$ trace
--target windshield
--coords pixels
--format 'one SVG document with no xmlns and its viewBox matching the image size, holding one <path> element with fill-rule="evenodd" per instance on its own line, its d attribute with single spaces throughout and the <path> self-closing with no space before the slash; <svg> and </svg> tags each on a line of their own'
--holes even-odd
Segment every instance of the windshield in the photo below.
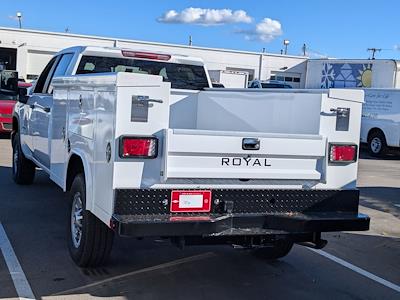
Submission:
<svg viewBox="0 0 400 300">
<path fill-rule="evenodd" d="M 177 89 L 181 89 L 200 90 L 209 86 L 206 74 L 203 66 L 190 65 L 146 60 L 119 58 L 92 56 L 83 56 L 78 67 L 76 74 L 108 73 L 109 72 L 125 72 L 145 74 L 158 75 L 162 76 L 164 81 L 171 82 L 171 87 Z"/>
<path fill-rule="evenodd" d="M 12 95 L 0 92 L 0 101 L 5 100 L 11 100 L 15 101 L 17 100 L 17 96 L 16 95 Z"/>
<path fill-rule="evenodd" d="M 291 88 L 291 86 L 286 84 L 274 83 L 261 83 L 263 89 L 264 88 Z"/>
<path fill-rule="evenodd" d="M 16 100 L 18 88 L 18 73 L 15 71 L 3 70 L 1 71 L 0 72 L 0 100 Z"/>
</svg>

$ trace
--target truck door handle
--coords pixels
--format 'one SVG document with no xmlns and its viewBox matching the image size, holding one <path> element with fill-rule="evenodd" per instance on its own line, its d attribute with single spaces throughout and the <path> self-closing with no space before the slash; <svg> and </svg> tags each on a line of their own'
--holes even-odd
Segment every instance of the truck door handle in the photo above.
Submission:
<svg viewBox="0 0 400 300">
<path fill-rule="evenodd" d="M 145 100 L 143 101 L 158 103 L 163 103 L 163 100 L 155 99 L 147 99 L 149 100 Z"/>
<path fill-rule="evenodd" d="M 150 103 L 149 102 L 159 103 L 163 103 L 163 100 L 155 99 L 150 99 L 150 97 L 148 96 L 142 96 L 138 95 L 140 96 L 134 96 L 133 100 L 136 102 L 141 103 L 146 102 Z"/>
<path fill-rule="evenodd" d="M 49 107 L 43 107 L 43 110 L 47 113 L 49 113 L 51 110 L 51 108 Z"/>
</svg>

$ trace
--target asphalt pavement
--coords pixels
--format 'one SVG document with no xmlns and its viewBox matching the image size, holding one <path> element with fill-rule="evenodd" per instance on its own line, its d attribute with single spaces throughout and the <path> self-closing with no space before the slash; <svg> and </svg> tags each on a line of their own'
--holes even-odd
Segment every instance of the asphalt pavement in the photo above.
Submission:
<svg viewBox="0 0 400 300">
<path fill-rule="evenodd" d="M 372 216 L 371 230 L 363 233 L 331 233 L 324 236 L 329 242 L 323 252 L 316 252 L 297 245 L 286 258 L 273 262 L 263 261 L 253 256 L 249 251 L 234 249 L 229 246 L 192 246 L 181 250 L 163 240 L 143 240 L 116 238 L 110 261 L 105 267 L 91 270 L 77 268 L 70 258 L 66 246 L 67 203 L 63 192 L 39 170 L 32 186 L 16 186 L 11 179 L 11 152 L 10 141 L 4 137 L 0 142 L 0 221 L 28 284 L 35 298 L 50 299 L 82 299 L 96 297 L 104 297 L 118 299 L 400 299 L 400 155 L 392 155 L 385 159 L 374 159 L 363 153 L 360 160 L 358 181 L 362 197 L 360 210 Z M 7 265 L 9 254 L 0 255 L 0 298 L 19 298 L 17 274 L 12 273 Z"/>
</svg>

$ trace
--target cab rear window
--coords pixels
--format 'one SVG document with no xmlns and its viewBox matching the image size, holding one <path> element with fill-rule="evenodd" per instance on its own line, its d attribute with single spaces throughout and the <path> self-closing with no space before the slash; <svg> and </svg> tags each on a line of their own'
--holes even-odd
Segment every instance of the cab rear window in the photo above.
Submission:
<svg viewBox="0 0 400 300">
<path fill-rule="evenodd" d="M 79 64 L 76 74 L 91 74 L 98 73 L 121 72 L 139 73 L 142 74 L 158 75 L 162 76 L 164 81 L 171 82 L 171 87 L 177 89 L 181 89 L 200 90 L 209 87 L 207 78 L 204 67 L 200 66 L 174 63 L 138 59 L 118 58 L 94 56 L 83 56 Z"/>
</svg>

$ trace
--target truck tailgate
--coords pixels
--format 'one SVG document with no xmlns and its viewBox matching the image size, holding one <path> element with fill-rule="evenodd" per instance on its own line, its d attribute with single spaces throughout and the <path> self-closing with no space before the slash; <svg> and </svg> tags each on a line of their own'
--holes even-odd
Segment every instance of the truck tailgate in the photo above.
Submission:
<svg viewBox="0 0 400 300">
<path fill-rule="evenodd" d="M 164 168 L 164 179 L 181 178 L 259 179 L 289 179 L 320 180 L 322 175 L 317 162 L 325 157 L 326 150 L 326 138 L 318 135 L 290 134 L 271 134 L 250 132 L 215 131 L 183 129 L 168 129 L 166 133 L 165 146 L 166 152 Z M 244 140 L 249 138 L 259 142 L 259 150 L 243 150 Z"/>
</svg>

